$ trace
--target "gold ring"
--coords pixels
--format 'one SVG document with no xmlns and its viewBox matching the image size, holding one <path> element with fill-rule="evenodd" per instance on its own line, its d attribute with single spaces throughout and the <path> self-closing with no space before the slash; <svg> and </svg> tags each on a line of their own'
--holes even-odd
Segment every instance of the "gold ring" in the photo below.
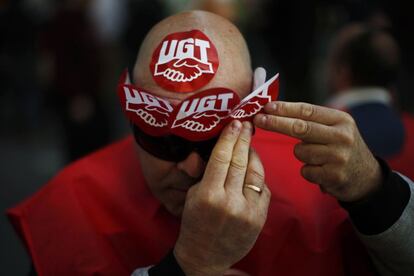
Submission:
<svg viewBox="0 0 414 276">
<path fill-rule="evenodd" d="M 248 184 L 243 186 L 247 188 L 248 188 L 260 194 L 262 191 L 263 190 L 259 187 L 254 185 Z"/>
</svg>

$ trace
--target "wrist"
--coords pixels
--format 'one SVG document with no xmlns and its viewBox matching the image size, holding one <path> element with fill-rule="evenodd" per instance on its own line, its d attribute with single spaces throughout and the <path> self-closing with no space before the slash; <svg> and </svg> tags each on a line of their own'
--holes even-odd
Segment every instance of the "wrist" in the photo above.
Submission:
<svg viewBox="0 0 414 276">
<path fill-rule="evenodd" d="M 173 250 L 173 254 L 177 262 L 181 268 L 187 276 L 197 275 L 214 276 L 222 276 L 228 268 L 226 267 L 219 267 L 204 261 L 200 258 L 195 257 L 198 254 L 194 254 L 194 247 L 188 251 L 179 245 L 177 243 Z"/>
<path fill-rule="evenodd" d="M 367 171 L 368 175 L 365 185 L 366 189 L 364 189 L 358 199 L 357 198 L 358 201 L 363 200 L 370 197 L 374 194 L 380 189 L 382 184 L 384 180 L 384 175 L 383 175 L 381 167 L 378 161 L 372 155 L 373 163 L 373 167 L 372 169 Z"/>
<path fill-rule="evenodd" d="M 148 270 L 148 275 L 151 276 L 162 276 L 166 275 L 175 276 L 185 276 L 185 274 L 178 263 L 177 262 L 173 254 L 173 250 L 170 250 L 166 256 L 156 265 L 152 267 Z"/>
<path fill-rule="evenodd" d="M 341 206 L 347 210 L 355 226 L 359 232 L 365 235 L 373 235 L 381 233 L 388 229 L 400 218 L 408 203 L 411 195 L 408 183 L 396 173 L 393 173 L 386 162 L 380 159 L 377 159 L 380 165 L 382 175 L 383 179 L 379 189 L 374 193 L 368 197 L 358 202 L 340 202 Z"/>
</svg>

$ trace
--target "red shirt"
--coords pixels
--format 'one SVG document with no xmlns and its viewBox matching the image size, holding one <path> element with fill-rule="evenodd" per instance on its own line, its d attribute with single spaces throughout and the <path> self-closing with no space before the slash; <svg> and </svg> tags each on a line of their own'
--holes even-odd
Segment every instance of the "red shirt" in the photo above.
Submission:
<svg viewBox="0 0 414 276">
<path fill-rule="evenodd" d="M 404 144 L 402 149 L 400 153 L 392 157 L 387 160 L 392 168 L 393 169 L 403 174 L 412 179 L 414 179 L 414 118 L 411 114 L 407 113 L 402 113 L 402 119 L 404 126 L 405 131 Z"/>
<path fill-rule="evenodd" d="M 135 151 L 133 137 L 128 137 L 74 163 L 66 168 L 37 193 L 19 205 L 9 210 L 8 215 L 27 247 L 39 275 L 130 275 L 134 269 L 155 264 L 173 247 L 178 234 L 180 221 L 168 213 L 153 196 L 146 186 Z M 370 262 L 365 250 L 355 235 L 346 213 L 333 197 L 321 193 L 317 185 L 308 183 L 300 175 L 301 163 L 293 156 L 293 148 L 297 140 L 278 134 L 257 130 L 253 144 L 264 164 L 267 184 L 273 193 L 266 224 L 252 251 L 234 267 L 253 275 L 370 275 Z"/>
</svg>

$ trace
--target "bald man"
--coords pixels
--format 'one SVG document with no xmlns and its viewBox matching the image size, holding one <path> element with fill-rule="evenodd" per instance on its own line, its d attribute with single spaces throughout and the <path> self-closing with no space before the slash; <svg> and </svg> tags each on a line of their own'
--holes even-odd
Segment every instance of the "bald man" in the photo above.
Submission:
<svg viewBox="0 0 414 276">
<path fill-rule="evenodd" d="M 362 140 L 351 117 L 344 112 L 303 103 L 269 102 L 262 113 L 250 118 L 245 108 L 252 98 L 258 100 L 252 103 L 261 106 L 260 96 L 268 98 L 274 92 L 276 76 L 266 81 L 265 70 L 257 69 L 253 78 L 248 50 L 242 35 L 230 22 L 211 13 L 192 11 L 172 16 L 155 25 L 143 43 L 131 78 L 124 74 L 118 91 L 124 111 L 131 122 L 135 139 L 129 137 L 81 160 L 65 169 L 36 195 L 8 212 L 11 220 L 28 247 L 37 272 L 42 275 L 217 275 L 374 275 L 377 268 L 380 272 L 409 271 L 411 263 L 406 248 L 397 244 L 367 248 L 374 257 L 375 267 L 371 265 L 369 256 L 359 239 L 385 243 L 391 240 L 381 236 L 393 223 L 403 232 L 408 223 L 392 221 L 396 218 L 376 216 L 374 207 L 380 202 L 387 205 L 392 194 L 384 194 L 384 188 L 393 185 L 404 188 L 409 187 L 404 180 L 375 159 Z M 338 204 L 338 199 L 349 210 L 357 231 L 353 230 L 346 211 Z M 391 207 L 402 213 L 407 205 L 398 204 Z M 224 119 L 220 129 L 220 121 L 208 121 L 219 117 Z M 232 116 L 245 119 L 226 120 Z M 367 224 L 366 218 L 376 217 Z M 252 120 L 257 128 L 254 133 Z"/>
</svg>

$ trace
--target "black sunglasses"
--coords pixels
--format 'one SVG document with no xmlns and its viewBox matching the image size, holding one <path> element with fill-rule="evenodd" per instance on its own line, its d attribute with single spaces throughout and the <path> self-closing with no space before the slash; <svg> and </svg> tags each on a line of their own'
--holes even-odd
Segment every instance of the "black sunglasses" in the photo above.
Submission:
<svg viewBox="0 0 414 276">
<path fill-rule="evenodd" d="M 195 152 L 199 154 L 203 161 L 207 162 L 218 139 L 218 137 L 203 141 L 195 142 L 173 135 L 163 136 L 158 137 L 149 135 L 144 132 L 132 123 L 133 133 L 136 141 L 146 152 L 162 160 L 173 162 L 179 162 L 185 160 L 191 152 Z"/>
</svg>

